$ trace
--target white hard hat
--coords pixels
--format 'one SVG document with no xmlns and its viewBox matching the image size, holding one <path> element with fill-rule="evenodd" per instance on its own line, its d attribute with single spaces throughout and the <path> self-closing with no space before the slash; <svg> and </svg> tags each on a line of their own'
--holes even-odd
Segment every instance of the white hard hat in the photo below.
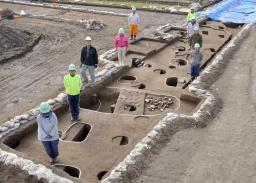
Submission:
<svg viewBox="0 0 256 183">
<path fill-rule="evenodd" d="M 92 40 L 90 36 L 86 36 L 85 41 L 91 41 Z"/>
<path fill-rule="evenodd" d="M 124 34 L 124 29 L 123 28 L 119 28 L 118 33 L 119 34 Z"/>
<path fill-rule="evenodd" d="M 136 7 L 133 6 L 132 9 L 132 11 L 136 11 Z"/>
<path fill-rule="evenodd" d="M 74 64 L 70 64 L 69 67 L 69 71 L 76 71 L 76 66 Z"/>
<path fill-rule="evenodd" d="M 194 48 L 200 48 L 200 44 L 198 43 L 197 42 L 194 46 Z"/>
<path fill-rule="evenodd" d="M 197 26 L 195 26 L 193 30 L 195 31 L 199 31 L 199 27 Z"/>
</svg>

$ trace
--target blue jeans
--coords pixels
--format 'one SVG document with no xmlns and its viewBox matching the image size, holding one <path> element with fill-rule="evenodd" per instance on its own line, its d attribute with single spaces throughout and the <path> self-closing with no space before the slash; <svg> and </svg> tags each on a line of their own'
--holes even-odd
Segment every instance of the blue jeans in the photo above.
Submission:
<svg viewBox="0 0 256 183">
<path fill-rule="evenodd" d="M 200 64 L 191 64 L 191 77 L 198 77 L 200 73 Z"/>
<path fill-rule="evenodd" d="M 82 64 L 81 71 L 82 80 L 83 84 L 88 81 L 87 72 L 88 70 L 91 80 L 91 81 L 94 85 L 95 83 L 95 67 L 93 66 Z"/>
<path fill-rule="evenodd" d="M 79 117 L 80 111 L 80 94 L 76 95 L 68 95 L 68 101 L 69 107 L 71 114 L 71 115 L 73 119 L 77 119 Z"/>
<path fill-rule="evenodd" d="M 58 148 L 59 140 L 58 138 L 57 140 L 51 141 L 42 141 L 42 143 L 49 157 L 53 159 L 57 157 L 59 154 Z"/>
</svg>

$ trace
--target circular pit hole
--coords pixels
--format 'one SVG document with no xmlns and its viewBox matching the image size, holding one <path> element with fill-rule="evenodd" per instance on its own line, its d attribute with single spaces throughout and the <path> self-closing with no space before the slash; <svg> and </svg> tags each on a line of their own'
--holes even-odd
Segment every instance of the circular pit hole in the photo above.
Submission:
<svg viewBox="0 0 256 183">
<path fill-rule="evenodd" d="M 176 87 L 178 83 L 178 78 L 176 77 L 169 77 L 171 78 L 167 78 L 166 81 L 166 85 L 171 86 L 172 86 Z"/>
<path fill-rule="evenodd" d="M 226 36 L 222 35 L 217 35 L 221 38 L 224 38 Z"/>
<path fill-rule="evenodd" d="M 169 68 L 172 69 L 176 69 L 176 66 L 172 65 L 170 65 Z"/>
<path fill-rule="evenodd" d="M 208 35 L 208 31 L 202 31 L 202 34 L 207 35 Z"/>
<path fill-rule="evenodd" d="M 219 26 L 220 31 L 221 30 L 224 30 L 224 27 L 223 26 Z"/>
<path fill-rule="evenodd" d="M 183 52 L 187 49 L 183 46 L 179 46 L 178 48 L 177 46 L 177 50 L 180 52 Z"/>
<path fill-rule="evenodd" d="M 217 51 L 213 48 L 210 48 L 211 53 L 212 52 L 213 52 Z"/>
<path fill-rule="evenodd" d="M 137 79 L 133 76 L 127 75 L 125 75 L 121 77 L 120 80 L 124 80 L 135 81 Z"/>
<path fill-rule="evenodd" d="M 187 64 L 187 61 L 183 59 L 174 59 L 173 62 L 178 65 L 183 66 Z"/>
<path fill-rule="evenodd" d="M 145 64 L 144 66 L 149 68 L 153 66 L 150 64 Z"/>
<path fill-rule="evenodd" d="M 138 89 L 145 89 L 146 87 L 146 85 L 141 83 L 141 84 L 138 85 Z"/>
<path fill-rule="evenodd" d="M 97 176 L 98 180 L 102 180 L 102 179 L 108 171 L 102 171 L 98 173 Z"/>
<path fill-rule="evenodd" d="M 121 146 L 126 145 L 129 143 L 129 138 L 125 136 L 116 136 L 112 138 L 112 142 L 116 144 Z"/>
<path fill-rule="evenodd" d="M 131 112 L 136 111 L 136 106 L 131 104 L 126 104 L 124 107 L 124 109 Z"/>
<path fill-rule="evenodd" d="M 166 73 L 166 71 L 162 69 L 155 69 L 154 72 L 161 74 L 161 75 Z"/>
<path fill-rule="evenodd" d="M 57 168 L 61 169 L 67 173 L 71 176 L 73 177 L 80 178 L 81 171 L 77 168 L 72 166 L 61 164 L 55 164 L 54 166 Z"/>
</svg>

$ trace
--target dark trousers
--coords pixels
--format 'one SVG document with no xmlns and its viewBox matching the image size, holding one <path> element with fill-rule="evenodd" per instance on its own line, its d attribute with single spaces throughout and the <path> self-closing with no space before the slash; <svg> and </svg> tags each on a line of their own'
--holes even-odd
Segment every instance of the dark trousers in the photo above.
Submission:
<svg viewBox="0 0 256 183">
<path fill-rule="evenodd" d="M 198 77 L 200 73 L 200 64 L 191 64 L 191 77 Z"/>
<path fill-rule="evenodd" d="M 49 157 L 53 159 L 57 157 L 59 154 L 58 148 L 59 140 L 58 138 L 57 140 L 51 141 L 42 141 L 43 147 L 44 145 L 45 150 L 49 156 Z"/>
<path fill-rule="evenodd" d="M 72 117 L 72 118 L 77 119 L 79 117 L 80 111 L 80 96 L 79 94 L 77 95 L 68 95 L 68 99 L 69 107 Z"/>
</svg>

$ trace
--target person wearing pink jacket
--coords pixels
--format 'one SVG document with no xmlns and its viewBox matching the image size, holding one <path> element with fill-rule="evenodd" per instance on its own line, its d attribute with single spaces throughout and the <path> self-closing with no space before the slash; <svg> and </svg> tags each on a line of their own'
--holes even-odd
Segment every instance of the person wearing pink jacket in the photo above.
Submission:
<svg viewBox="0 0 256 183">
<path fill-rule="evenodd" d="M 122 28 L 120 28 L 118 32 L 118 34 L 115 39 L 115 46 L 116 50 L 118 53 L 118 57 L 119 65 L 121 66 L 128 65 L 128 63 L 125 59 L 125 56 L 128 50 L 128 44 L 129 44 L 127 36 L 124 35 L 124 29 Z"/>
</svg>

